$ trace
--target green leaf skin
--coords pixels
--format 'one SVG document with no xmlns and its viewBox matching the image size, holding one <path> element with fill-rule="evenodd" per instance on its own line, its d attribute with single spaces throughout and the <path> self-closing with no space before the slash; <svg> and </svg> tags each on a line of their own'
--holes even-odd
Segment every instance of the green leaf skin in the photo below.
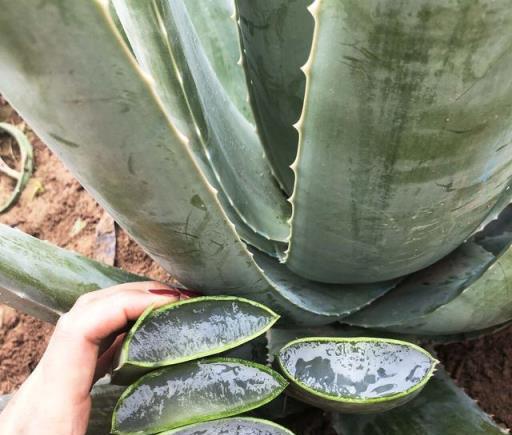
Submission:
<svg viewBox="0 0 512 435">
<path fill-rule="evenodd" d="M 235 14 L 235 7 L 234 0 L 208 0 L 204 1 L 187 1 L 183 2 L 187 9 L 188 15 L 194 26 L 195 31 L 203 49 L 216 75 L 230 99 L 242 115 L 253 125 L 255 124 L 253 113 L 249 101 L 249 97 L 244 70 L 241 64 L 241 51 Z"/>
<path fill-rule="evenodd" d="M 122 376 L 115 381 L 122 379 L 123 371 L 132 367 L 141 369 L 137 373 L 144 373 L 158 367 L 176 364 L 224 352 L 248 342 L 267 331 L 280 318 L 274 312 L 263 306 L 247 299 L 217 296 L 219 297 L 199 297 L 167 305 L 155 310 L 151 308 L 142 315 L 128 333 L 123 343 L 116 375 Z"/>
<path fill-rule="evenodd" d="M 264 1 L 244 0 L 236 0 L 243 51 L 243 64 L 245 68 L 251 100 L 258 126 L 266 152 L 275 174 L 284 190 L 290 195 L 293 191 L 293 182 L 294 176 L 290 166 L 296 156 L 297 150 L 298 135 L 293 125 L 299 118 L 302 109 L 305 86 L 305 77 L 300 68 L 306 61 L 310 50 L 314 24 L 313 20 L 307 9 L 312 0 L 268 0 Z"/>
<path fill-rule="evenodd" d="M 186 139 L 167 116 L 146 75 L 136 64 L 113 24 L 105 1 L 65 2 L 49 0 L 35 7 L 31 0 L 21 0 L 16 2 L 2 1 L 0 21 L 0 85 L 2 93 L 60 158 L 95 198 L 167 271 L 185 285 L 196 290 L 232 294 L 242 289 L 246 292 L 258 292 L 261 275 L 254 266 L 231 224 L 226 218 L 213 190 L 199 170 Z"/>
<path fill-rule="evenodd" d="M 298 157 L 293 166 L 296 181 L 293 197 L 292 233 L 286 262 L 290 269 L 309 279 L 327 282 L 369 282 L 386 280 L 414 272 L 430 265 L 455 249 L 481 224 L 510 183 L 512 152 L 512 74 L 512 10 L 507 0 L 462 2 L 455 0 L 386 0 L 375 2 L 362 2 L 358 0 L 316 0 L 309 9 L 315 20 L 315 32 L 310 56 L 303 69 L 306 75 L 305 104 L 297 127 L 300 136 Z"/>
<path fill-rule="evenodd" d="M 0 213 L 7 211 L 10 207 L 16 203 L 32 174 L 33 168 L 33 151 L 31 143 L 25 135 L 16 127 L 7 123 L 0 123 L 0 131 L 4 131 L 10 134 L 16 141 L 18 145 L 20 153 L 21 169 L 19 178 L 16 180 L 16 184 L 10 196 L 0 207 Z"/>
<path fill-rule="evenodd" d="M 396 340 L 363 337 L 351 338 L 326 338 L 311 337 L 293 341 L 284 346 L 279 353 L 278 360 L 280 368 L 292 382 L 289 391 L 291 396 L 320 408 L 351 413 L 366 413 L 383 412 L 404 404 L 418 394 L 433 374 L 437 361 L 423 349 L 413 344 Z"/>
<path fill-rule="evenodd" d="M 159 435 L 294 435 L 291 431 L 270 421 L 260 419 L 245 417 L 236 417 L 232 418 L 224 419 L 204 423 L 200 423 L 169 431 L 164 432 Z"/>
<path fill-rule="evenodd" d="M 512 278 L 512 206 L 508 206 L 499 216 L 498 219 L 489 223 L 481 232 L 477 233 L 458 249 L 434 265 L 409 277 L 371 306 L 366 307 L 342 321 L 359 326 L 383 329 L 394 332 L 423 335 L 445 335 L 467 333 L 491 328 L 512 320 L 512 290 L 508 284 Z"/>
<path fill-rule="evenodd" d="M 205 124 L 199 126 L 208 157 L 214 172 L 222 189 L 240 216 L 251 229 L 269 239 L 284 242 L 289 236 L 289 227 L 290 205 L 275 182 L 258 137 L 252 125 L 241 115 L 222 86 L 202 47 L 183 2 L 164 0 L 162 4 L 162 14 L 169 39 L 169 44 L 184 82 L 189 82 L 189 88 L 185 90 L 193 115 L 200 113 L 204 118 Z"/>
<path fill-rule="evenodd" d="M 219 358 L 217 359 L 190 362 L 157 370 L 147 374 L 125 391 L 116 406 L 112 419 L 112 432 L 118 434 L 151 434 L 195 423 L 227 417 L 248 411 L 263 405 L 278 396 L 288 384 L 278 373 L 265 366 L 241 360 Z"/>
<path fill-rule="evenodd" d="M 69 310 L 79 296 L 87 292 L 131 281 L 142 281 L 147 279 L 103 264 L 37 239 L 0 223 L 0 303 L 4 303 L 40 319 L 55 324 L 60 315 Z"/>
<path fill-rule="evenodd" d="M 439 370 L 419 395 L 413 400 L 404 406 L 385 413 L 372 415 L 360 415 L 332 414 L 332 427 L 338 435 L 467 435 L 501 435 L 509 432 L 500 428 L 459 388 L 452 382 L 444 370 Z"/>
</svg>

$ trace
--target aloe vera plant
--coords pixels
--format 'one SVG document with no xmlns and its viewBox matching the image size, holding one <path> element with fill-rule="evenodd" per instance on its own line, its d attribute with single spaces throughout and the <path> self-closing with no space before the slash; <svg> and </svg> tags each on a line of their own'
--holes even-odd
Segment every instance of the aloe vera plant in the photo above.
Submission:
<svg viewBox="0 0 512 435">
<path fill-rule="evenodd" d="M 147 0 L 44 1 L 36 6 L 29 0 L 0 0 L 0 91 L 100 203 L 156 261 L 185 286 L 213 295 L 243 297 L 267 306 L 281 316 L 281 325 L 305 328 L 340 323 L 357 328 L 361 336 L 460 337 L 494 330 L 512 321 L 510 281 L 512 144 L 512 10 L 506 0 L 437 0 L 360 2 L 356 0 Z M 0 295 L 3 300 L 53 322 L 81 293 L 138 277 L 65 252 L 7 228 L 0 227 Z M 435 400 L 458 401 L 442 379 L 433 386 Z M 422 395 L 402 407 L 415 413 Z M 395 434 L 407 431 L 391 423 Z M 378 354 L 378 341 L 367 347 Z"/>
</svg>

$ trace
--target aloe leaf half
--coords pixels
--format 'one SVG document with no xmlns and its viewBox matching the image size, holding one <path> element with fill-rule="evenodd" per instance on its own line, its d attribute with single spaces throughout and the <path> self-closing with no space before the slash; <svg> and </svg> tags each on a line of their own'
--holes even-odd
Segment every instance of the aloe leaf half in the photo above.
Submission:
<svg viewBox="0 0 512 435">
<path fill-rule="evenodd" d="M 112 432 L 119 434 L 151 434 L 199 422 L 213 420 L 242 413 L 263 405 L 278 396 L 288 384 L 283 377 L 268 367 L 238 359 L 219 358 L 208 360 L 190 362 L 157 370 L 147 374 L 133 384 L 124 392 L 116 406 L 112 419 Z"/>
<path fill-rule="evenodd" d="M 321 338 L 313 337 L 296 340 L 289 343 L 279 352 L 279 365 L 287 377 L 292 381 L 289 391 L 292 396 L 318 407 L 352 413 L 363 413 L 382 412 L 403 404 L 412 399 L 425 385 L 433 373 L 437 362 L 428 352 L 413 344 L 397 340 L 361 337 L 355 338 Z"/>
<path fill-rule="evenodd" d="M 267 420 L 245 417 L 236 417 L 195 424 L 164 432 L 159 435 L 294 435 L 291 431 L 277 424 Z"/>
<path fill-rule="evenodd" d="M 441 369 L 434 376 L 421 393 L 405 406 L 381 414 L 367 415 L 332 414 L 332 427 L 338 435 L 373 435 L 377 434 L 396 435 L 460 435 L 464 434 L 479 435 L 501 435 L 509 432 L 502 429 L 487 415 L 478 407 L 476 403 L 454 384 L 445 371 Z"/>
<path fill-rule="evenodd" d="M 218 297 L 200 297 L 167 305 L 154 310 L 150 308 L 140 317 L 127 335 L 122 346 L 118 366 L 115 370 L 115 383 L 124 382 L 125 378 L 132 379 L 133 374 L 141 374 L 157 367 L 172 365 L 224 352 L 247 342 L 264 333 L 278 320 L 279 316 L 265 306 L 246 299 L 220 296 Z"/>
<path fill-rule="evenodd" d="M 55 323 L 61 314 L 69 310 L 79 296 L 84 293 L 126 282 L 135 281 L 143 281 L 145 278 L 106 265 L 37 239 L 13 228 L 0 224 L 0 302 L 14 307 L 47 322 Z"/>
</svg>

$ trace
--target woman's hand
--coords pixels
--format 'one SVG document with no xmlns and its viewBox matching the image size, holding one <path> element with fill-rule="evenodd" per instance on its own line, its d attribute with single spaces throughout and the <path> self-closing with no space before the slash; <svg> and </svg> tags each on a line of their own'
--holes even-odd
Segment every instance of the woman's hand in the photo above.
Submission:
<svg viewBox="0 0 512 435">
<path fill-rule="evenodd" d="M 110 370 L 115 353 L 130 322 L 137 319 L 149 305 L 159 306 L 188 297 L 189 293 L 176 290 L 156 282 L 136 282 L 121 285 L 89 293 L 80 297 L 70 311 L 59 319 L 46 351 L 37 367 L 13 398 L 0 416 L 0 434 L 5 435 L 82 435 L 86 432 L 91 406 L 90 390 L 94 382 Z"/>
</svg>

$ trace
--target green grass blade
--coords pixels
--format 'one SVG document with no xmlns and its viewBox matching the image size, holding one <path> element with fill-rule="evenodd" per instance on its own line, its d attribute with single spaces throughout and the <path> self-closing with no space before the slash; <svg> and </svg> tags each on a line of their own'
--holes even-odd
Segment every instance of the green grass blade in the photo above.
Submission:
<svg viewBox="0 0 512 435">
<path fill-rule="evenodd" d="M 434 265 L 407 278 L 395 288 L 373 304 L 344 320 L 348 323 L 360 326 L 385 329 L 391 331 L 403 333 L 431 335 L 446 335 L 472 332 L 493 327 L 512 320 L 512 308 L 509 303 L 512 296 L 512 290 L 508 284 L 512 278 L 512 207 L 509 206 L 492 222 L 455 251 Z"/>
<path fill-rule="evenodd" d="M 278 320 L 279 316 L 264 306 L 246 299 L 224 296 L 195 298 L 165 306 L 145 313 L 130 330 L 123 343 L 118 365 L 114 372 L 117 382 L 129 368 L 139 369 L 137 373 L 143 373 L 158 367 L 172 365 L 224 352 L 252 340 L 265 332 Z"/>
<path fill-rule="evenodd" d="M 364 415 L 332 414 L 332 427 L 338 435 L 372 435 L 376 434 L 397 435 L 460 435 L 464 434 L 479 435 L 501 435 L 507 432 L 499 427 L 459 388 L 458 388 L 444 371 L 440 369 L 420 394 L 412 401 L 404 406 L 382 414 Z"/>
<path fill-rule="evenodd" d="M 434 372 L 437 361 L 423 349 L 413 344 L 397 340 L 361 337 L 351 338 L 328 338 L 310 337 L 290 342 L 281 349 L 278 356 L 280 368 L 292 382 L 288 393 L 294 397 L 317 407 L 351 413 L 368 413 L 383 412 L 404 404 L 417 395 L 426 384 Z"/>
<path fill-rule="evenodd" d="M 79 296 L 84 293 L 130 281 L 141 281 L 146 279 L 103 264 L 32 237 L 18 230 L 0 224 L 0 302 L 9 305 L 47 322 L 55 323 L 60 315 L 69 310 Z"/>
<path fill-rule="evenodd" d="M 236 359 L 217 358 L 209 360 L 191 362 L 157 370 L 146 375 L 129 387 L 121 397 L 115 409 L 112 420 L 112 432 L 119 434 L 150 434 L 195 423 L 227 417 L 248 411 L 263 405 L 278 396 L 288 383 L 277 373 L 265 366 Z"/>
<path fill-rule="evenodd" d="M 267 420 L 245 417 L 235 417 L 196 424 L 164 432 L 160 435 L 243 435 L 294 435 L 291 431 L 277 424 Z"/>
<path fill-rule="evenodd" d="M 272 165 L 274 173 L 287 193 L 291 194 L 293 190 L 293 173 L 290 167 L 297 154 L 298 135 L 293 125 L 299 118 L 302 109 L 305 85 L 305 77 L 300 67 L 306 62 L 310 48 L 313 31 L 313 19 L 306 9 L 312 0 L 270 0 L 264 1 L 236 0 L 244 58 L 243 61 L 255 115 L 266 153 Z"/>
<path fill-rule="evenodd" d="M 405 275 L 430 265 L 456 248 L 480 225 L 509 183 L 512 154 L 511 140 L 512 58 L 512 10 L 507 0 L 490 2 L 396 1 L 363 2 L 356 0 L 316 0 L 310 8 L 315 20 L 315 35 L 310 57 L 304 67 L 307 82 L 304 108 L 297 126 L 300 135 L 299 154 L 295 163 L 296 183 L 293 198 L 292 234 L 287 263 L 292 270 L 310 279 L 328 282 L 374 282 Z"/>
</svg>

